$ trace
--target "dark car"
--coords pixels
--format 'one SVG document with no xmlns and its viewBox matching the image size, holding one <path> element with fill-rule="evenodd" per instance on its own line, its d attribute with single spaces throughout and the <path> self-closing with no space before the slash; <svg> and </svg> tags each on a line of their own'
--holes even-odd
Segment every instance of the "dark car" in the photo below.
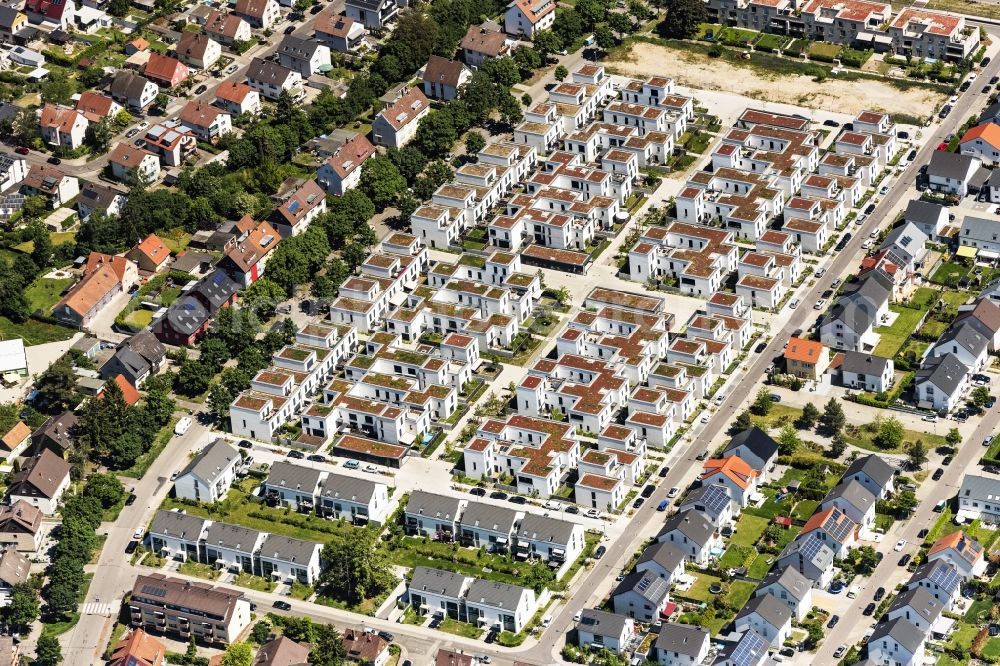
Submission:
<svg viewBox="0 0 1000 666">
<path fill-rule="evenodd" d="M 499 630 L 494 627 L 490 629 L 484 640 L 488 644 L 494 643 L 499 634 Z"/>
<path fill-rule="evenodd" d="M 311 454 L 306 458 L 310 461 L 324 463 L 328 461 L 325 456 L 318 454 Z"/>
<path fill-rule="evenodd" d="M 826 626 L 829 629 L 831 629 L 837 625 L 840 619 L 838 615 L 832 615 Z"/>
<path fill-rule="evenodd" d="M 633 503 L 632 508 L 636 509 L 640 508 L 645 501 L 645 498 L 641 497 L 637 497 Z"/>
<path fill-rule="evenodd" d="M 429 624 L 429 627 L 433 629 L 438 627 L 441 623 L 442 622 L 442 618 L 438 616 L 434 616 Z"/>
<path fill-rule="evenodd" d="M 991 59 L 990 57 L 984 57 L 979 63 L 980 68 L 981 67 L 985 67 L 990 63 Z"/>
<path fill-rule="evenodd" d="M 565 508 L 565 512 L 567 513 L 574 514 L 579 514 L 579 510 L 578 506 L 574 505 L 570 505 Z"/>
<path fill-rule="evenodd" d="M 933 474 L 932 476 L 932 480 L 937 481 L 942 477 L 944 472 L 942 468 L 937 468 Z"/>
<path fill-rule="evenodd" d="M 864 210 L 864 214 L 866 215 L 870 215 L 874 212 L 875 208 L 875 204 L 871 202 Z"/>
<path fill-rule="evenodd" d="M 872 602 L 867 605 L 863 611 L 863 615 L 868 616 L 872 616 L 876 608 L 876 603 Z"/>
<path fill-rule="evenodd" d="M 204 85 L 197 86 L 199 87 L 195 89 L 195 95 L 199 95 L 203 93 L 207 90 L 207 86 L 203 84 Z"/>
<path fill-rule="evenodd" d="M 990 82 L 991 84 L 995 84 L 999 82 L 1000 82 L 1000 76 L 996 76 L 991 77 Z"/>
<path fill-rule="evenodd" d="M 939 118 L 943 119 L 947 117 L 950 112 L 952 108 L 950 104 L 946 104 L 939 113 Z M 967 89 L 967 83 L 966 86 Z"/>
<path fill-rule="evenodd" d="M 394 639 L 394 635 L 387 631 L 379 631 L 378 636 L 391 643 Z"/>
<path fill-rule="evenodd" d="M 659 471 L 659 477 L 663 478 L 669 473 L 670 467 L 668 466 L 663 466 Z"/>
<path fill-rule="evenodd" d="M 942 461 L 942 466 L 946 466 L 950 465 L 953 460 L 953 456 L 951 455 L 946 455 Z"/>
<path fill-rule="evenodd" d="M 997 399 L 996 397 L 991 395 L 988 399 L 985 404 L 986 408 L 989 409 L 993 407 L 996 403 Z"/>
<path fill-rule="evenodd" d="M 773 393 L 769 395 L 769 397 L 772 402 L 779 403 L 781 402 L 781 396 L 777 394 Z"/>
<path fill-rule="evenodd" d="M 293 33 L 295 29 L 295 25 L 289 25 L 284 31 L 284 35 L 289 35 Z"/>
<path fill-rule="evenodd" d="M 23 146 L 19 146 L 15 148 L 15 152 L 18 154 L 23 155 L 28 155 L 30 151 L 27 147 Z"/>
<path fill-rule="evenodd" d="M 926 528 L 922 528 L 918 533 L 918 538 L 922 539 L 926 537 L 929 532 L 930 531 Z"/>
<path fill-rule="evenodd" d="M 767 346 L 766 343 L 762 342 L 755 347 L 755 353 L 761 353 L 765 350 Z"/>
<path fill-rule="evenodd" d="M 598 546 L 593 555 L 594 559 L 601 559 L 606 552 L 606 547 L 602 545 Z"/>
<path fill-rule="evenodd" d="M 297 450 L 290 450 L 287 454 L 287 458 L 298 459 L 304 459 L 306 455 L 302 452 Z"/>
<path fill-rule="evenodd" d="M 516 504 L 523 505 L 527 503 L 527 499 L 525 497 L 518 495 L 514 495 L 509 498 L 509 502 Z"/>
<path fill-rule="evenodd" d="M 238 443 L 238 447 L 246 449 L 248 449 L 252 448 L 253 444 L 248 440 L 243 439 L 245 440 L 240 440 Z"/>
<path fill-rule="evenodd" d="M 137 498 L 135 494 L 130 492 L 125 501 L 125 505 L 127 506 L 131 506 L 135 502 Z"/>
<path fill-rule="evenodd" d="M 310 10 L 310 15 L 314 15 L 318 13 L 322 10 L 322 5 L 314 5 Z"/>
<path fill-rule="evenodd" d="M 278 610 L 288 611 L 292 609 L 291 604 L 285 601 L 278 600 L 272 604 L 273 608 L 280 609 Z"/>
<path fill-rule="evenodd" d="M 840 123 L 834 120 L 830 119 L 823 121 L 823 125 L 829 127 L 839 127 Z"/>
<path fill-rule="evenodd" d="M 648 484 L 642 489 L 641 496 L 644 498 L 648 498 L 652 495 L 655 490 L 655 486 L 652 484 Z"/>
<path fill-rule="evenodd" d="M 50 164 L 57 165 L 61 164 L 61 158 L 54 156 L 47 158 L 47 162 Z"/>
<path fill-rule="evenodd" d="M 481 487 L 474 487 L 468 492 L 476 496 L 482 497 L 487 494 L 485 489 Z"/>
<path fill-rule="evenodd" d="M 896 136 L 900 139 L 905 140 L 909 140 L 910 137 L 908 132 L 906 131 L 899 131 Z"/>
<path fill-rule="evenodd" d="M 911 554 L 905 554 L 899 561 L 899 566 L 906 566 L 912 558 Z"/>
<path fill-rule="evenodd" d="M 990 85 L 986 85 L 981 89 L 981 93 L 986 94 L 990 92 L 992 87 Z"/>
<path fill-rule="evenodd" d="M 138 546 L 138 541 L 132 540 L 127 545 L 125 549 L 125 554 L 133 554 Z"/>
<path fill-rule="evenodd" d="M 879 587 L 876 591 L 874 595 L 874 599 L 876 602 L 881 600 L 885 595 L 886 591 L 884 587 Z"/>
<path fill-rule="evenodd" d="M 493 491 L 489 496 L 490 498 L 495 499 L 504 500 L 508 498 L 507 494 L 501 491 Z"/>
</svg>

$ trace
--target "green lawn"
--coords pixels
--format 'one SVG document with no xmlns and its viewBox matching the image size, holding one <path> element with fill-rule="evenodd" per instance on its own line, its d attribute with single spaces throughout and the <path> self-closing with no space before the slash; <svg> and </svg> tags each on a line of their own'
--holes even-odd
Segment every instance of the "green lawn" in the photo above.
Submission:
<svg viewBox="0 0 1000 666">
<path fill-rule="evenodd" d="M 264 578 L 252 575 L 242 571 L 234 580 L 234 584 L 238 586 L 247 588 L 262 592 L 272 592 L 276 587 L 275 583 Z"/>
<path fill-rule="evenodd" d="M 185 250 L 193 236 L 182 229 L 174 229 L 159 236 L 173 255 Z"/>
<path fill-rule="evenodd" d="M 249 493 L 257 481 L 250 477 L 232 488 L 224 501 L 210 505 L 204 504 L 190 504 L 167 497 L 160 507 L 166 510 L 178 508 L 198 516 L 304 540 L 325 543 L 334 535 L 349 536 L 355 528 L 349 524 L 343 522 L 321 518 L 315 515 L 307 515 L 269 506 L 250 500 Z"/>
<path fill-rule="evenodd" d="M 753 422 L 763 429 L 779 428 L 787 423 L 792 423 L 801 416 L 802 410 L 803 409 L 780 403 L 773 403 L 769 412 L 766 416 L 752 416 Z"/>
<path fill-rule="evenodd" d="M 125 317 L 125 323 L 137 329 L 142 329 L 148 327 L 151 323 L 154 315 L 153 311 L 142 308 L 137 308 Z"/>
<path fill-rule="evenodd" d="M 761 579 L 765 577 L 770 570 L 773 563 L 773 556 L 769 554 L 759 554 L 754 560 L 748 569 L 747 574 L 750 578 Z"/>
<path fill-rule="evenodd" d="M 744 567 L 743 566 L 753 562 L 757 555 L 755 547 L 749 546 L 744 546 L 736 544 L 731 544 L 719 561 L 719 566 L 724 569 Z"/>
<path fill-rule="evenodd" d="M 698 601 L 710 602 L 715 596 L 708 591 L 712 584 L 721 584 L 721 578 L 707 574 L 698 573 L 697 578 L 689 590 L 682 592 L 678 592 L 678 596 L 681 596 Z"/>
<path fill-rule="evenodd" d="M 982 650 L 982 655 L 984 659 L 988 659 L 994 663 L 1000 656 L 1000 638 L 990 638 Z"/>
<path fill-rule="evenodd" d="M 961 264 L 950 262 L 942 262 L 938 268 L 930 278 L 931 282 L 949 286 L 956 286 L 959 282 L 968 272 L 969 268 Z"/>
<path fill-rule="evenodd" d="M 189 560 L 182 563 L 178 568 L 178 572 L 186 575 L 193 576 L 210 580 L 214 580 L 218 578 L 219 572 L 210 565 Z"/>
<path fill-rule="evenodd" d="M 812 42 L 808 48 L 808 53 L 813 56 L 825 57 L 831 59 L 837 58 L 841 51 L 841 46 L 836 44 L 821 42 Z"/>
<path fill-rule="evenodd" d="M 819 501 L 813 500 L 800 500 L 795 506 L 792 512 L 792 518 L 798 520 L 805 522 L 814 514 L 819 505 Z"/>
<path fill-rule="evenodd" d="M 905 453 L 909 446 L 920 439 L 928 450 L 946 445 L 945 438 L 941 435 L 905 429 L 903 444 L 893 449 L 881 449 L 871 441 L 874 434 L 862 427 L 858 431 L 858 435 L 844 434 L 845 441 L 850 444 L 867 450 L 879 453 L 893 453 L 898 454 Z"/>
<path fill-rule="evenodd" d="M 438 628 L 442 631 L 467 638 L 476 639 L 482 634 L 482 630 L 474 625 L 467 623 L 458 621 L 451 618 L 445 618 L 440 624 Z"/>
<path fill-rule="evenodd" d="M 47 315 L 55 304 L 60 300 L 62 291 L 74 282 L 73 278 L 54 279 L 39 277 L 32 281 L 25 290 L 25 295 L 31 312 L 41 311 Z"/>
<path fill-rule="evenodd" d="M 937 302 L 940 292 L 936 289 L 928 287 L 921 287 L 916 289 L 910 301 L 913 306 L 923 308 L 928 308 Z"/>
<path fill-rule="evenodd" d="M 4 339 L 19 338 L 23 339 L 25 346 L 30 346 L 59 341 L 66 340 L 72 337 L 75 331 L 69 328 L 57 325 L 29 319 L 22 323 L 16 323 L 5 317 L 0 316 L 0 338 Z"/>
<path fill-rule="evenodd" d="M 992 607 L 991 601 L 987 598 L 980 598 L 973 601 L 964 615 L 963 620 L 971 625 L 977 625 L 984 621 L 988 616 L 989 612 Z"/>
<path fill-rule="evenodd" d="M 747 514 L 743 514 L 739 519 L 736 525 L 737 528 L 730 541 L 732 545 L 753 546 L 758 542 L 761 536 L 767 527 L 770 521 L 763 517 Z"/>
<path fill-rule="evenodd" d="M 890 305 L 890 310 L 899 314 L 891 326 L 878 327 L 876 331 L 880 336 L 880 340 L 873 354 L 889 358 L 894 358 L 907 339 L 916 329 L 918 323 L 926 310 L 906 308 Z"/>
</svg>

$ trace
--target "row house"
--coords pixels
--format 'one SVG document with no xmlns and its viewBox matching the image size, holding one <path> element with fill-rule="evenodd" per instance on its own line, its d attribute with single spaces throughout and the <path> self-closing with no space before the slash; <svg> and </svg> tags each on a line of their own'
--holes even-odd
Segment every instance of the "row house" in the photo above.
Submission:
<svg viewBox="0 0 1000 666">
<path fill-rule="evenodd" d="M 520 632 L 532 618 L 537 608 L 537 601 L 532 590 L 510 584 L 465 577 L 454 573 L 421 566 L 415 568 L 406 593 L 410 606 L 421 615 L 429 614 L 467 622 L 480 627 L 487 627 L 514 633 Z"/>
<path fill-rule="evenodd" d="M 554 494 L 570 469 L 576 468 L 580 453 L 580 444 L 571 424 L 526 415 L 512 415 L 505 421 L 491 419 L 480 426 L 474 439 L 466 448 L 464 453 L 466 473 L 473 478 L 493 477 L 504 474 L 510 474 L 519 493 L 533 495 L 545 499 Z"/>
<path fill-rule="evenodd" d="M 681 291 L 691 295 L 708 295 L 720 289 L 727 275 L 736 269 L 737 249 L 733 242 L 734 234 L 730 231 L 682 222 L 674 222 L 668 227 L 648 227 L 638 242 L 629 252 L 630 280 L 640 282 L 667 277 L 675 279 Z M 695 188 L 686 188 L 685 192 L 693 196 Z M 678 196 L 678 209 L 681 204 Z"/>
</svg>

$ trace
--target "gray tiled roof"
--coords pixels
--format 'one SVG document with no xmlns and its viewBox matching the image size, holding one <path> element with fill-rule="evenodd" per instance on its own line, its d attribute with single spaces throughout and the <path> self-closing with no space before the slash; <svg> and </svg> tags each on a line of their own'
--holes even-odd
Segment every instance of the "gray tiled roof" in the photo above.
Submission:
<svg viewBox="0 0 1000 666">
<path fill-rule="evenodd" d="M 889 607 L 888 612 L 891 613 L 908 606 L 921 616 L 926 623 L 931 624 L 937 620 L 943 610 L 943 606 L 925 587 L 915 586 L 900 593 Z"/>
<path fill-rule="evenodd" d="M 848 350 L 844 352 L 844 357 L 841 367 L 842 372 L 848 372 L 858 374 L 881 376 L 885 370 L 890 360 L 886 358 L 866 353 L 862 353 Z"/>
<path fill-rule="evenodd" d="M 511 533 L 518 513 L 509 508 L 480 502 L 469 502 L 462 514 L 460 525 L 467 528 L 477 528 L 504 533 Z"/>
<path fill-rule="evenodd" d="M 669 584 L 663 579 L 651 572 L 633 571 L 620 581 L 612 593 L 613 598 L 633 591 L 656 606 L 667 597 L 669 592 Z"/>
<path fill-rule="evenodd" d="M 701 512 L 694 510 L 688 510 L 673 515 L 666 520 L 659 534 L 663 534 L 677 529 L 696 544 L 703 545 L 707 543 L 715 531 L 715 527 Z"/>
<path fill-rule="evenodd" d="M 261 545 L 260 552 L 260 557 L 305 565 L 310 562 L 316 548 L 319 544 L 315 542 L 297 539 L 281 535 L 268 534 Z"/>
<path fill-rule="evenodd" d="M 464 589 L 466 578 L 460 574 L 422 566 L 418 566 L 413 571 L 409 589 L 418 592 L 427 592 L 442 596 L 456 598 L 460 597 Z"/>
<path fill-rule="evenodd" d="M 671 571 L 677 568 L 685 559 L 684 553 L 669 542 L 662 543 L 654 543 L 645 548 L 637 561 L 637 565 L 649 562 L 654 562 L 666 570 Z"/>
<path fill-rule="evenodd" d="M 363 478 L 337 474 L 330 474 L 324 483 L 322 491 L 322 497 L 350 501 L 363 504 L 369 504 L 374 496 L 376 487 L 376 483 Z"/>
<path fill-rule="evenodd" d="M 215 522 L 210 525 L 205 535 L 205 544 L 210 547 L 214 546 L 247 552 L 252 552 L 256 549 L 256 545 L 263 533 L 259 531 L 241 526 L 225 523 Z"/>
<path fill-rule="evenodd" d="M 452 497 L 425 492 L 420 490 L 412 492 L 407 502 L 405 512 L 409 514 L 421 515 L 444 521 L 458 521 L 461 501 Z"/>
<path fill-rule="evenodd" d="M 179 476 L 183 476 L 190 473 L 209 484 L 213 484 L 221 474 L 223 470 L 227 469 L 234 461 L 240 458 L 238 450 L 223 440 L 219 439 L 215 441 L 189 462 Z"/>
<path fill-rule="evenodd" d="M 973 157 L 945 151 L 935 150 L 927 169 L 928 176 L 936 176 L 958 180 L 964 180 L 970 172 L 974 172 L 977 160 Z"/>
<path fill-rule="evenodd" d="M 678 623 L 663 623 L 658 634 L 655 644 L 656 650 L 680 654 L 696 658 L 700 653 L 703 646 L 710 636 L 708 630 L 702 627 Z"/>
<path fill-rule="evenodd" d="M 988 346 L 988 340 L 969 322 L 963 321 L 954 324 L 941 335 L 936 345 L 940 345 L 944 343 L 954 343 L 967 350 L 974 356 L 978 356 L 986 351 Z"/>
<path fill-rule="evenodd" d="M 881 458 L 873 454 L 868 454 L 857 458 L 851 463 L 843 475 L 844 479 L 859 473 L 863 473 L 869 477 L 881 487 L 886 487 L 892 480 L 894 476 L 894 467 Z"/>
<path fill-rule="evenodd" d="M 940 204 L 917 199 L 912 200 L 908 203 L 904 218 L 909 221 L 931 225 L 936 223 L 939 218 L 941 212 L 945 207 Z"/>
<path fill-rule="evenodd" d="M 804 576 L 794 567 L 787 566 L 780 569 L 776 568 L 767 574 L 758 586 L 757 591 L 765 587 L 777 584 L 784 588 L 798 600 L 803 599 L 810 590 L 812 586 L 811 581 Z"/>
<path fill-rule="evenodd" d="M 319 470 L 282 461 L 277 461 L 272 466 L 268 474 L 266 485 L 301 491 L 306 493 L 315 492 L 319 483 L 321 474 Z"/>
<path fill-rule="evenodd" d="M 180 539 L 198 542 L 205 527 L 206 519 L 179 511 L 158 510 L 154 517 L 149 533 L 173 537 Z"/>
<path fill-rule="evenodd" d="M 465 597 L 467 602 L 499 609 L 513 610 L 517 608 L 526 588 L 497 581 L 492 581 L 481 579 L 473 579 L 468 584 Z"/>
<path fill-rule="evenodd" d="M 822 503 L 838 498 L 842 498 L 856 508 L 864 512 L 874 505 L 876 498 L 871 492 L 857 481 L 851 480 L 847 482 L 842 482 L 835 486 L 822 501 Z"/>
<path fill-rule="evenodd" d="M 928 357 L 921 368 L 917 370 L 915 377 L 915 384 L 919 385 L 925 382 L 930 382 L 950 396 L 963 382 L 968 370 L 965 365 L 953 354 L 949 353 L 942 356 Z"/>
<path fill-rule="evenodd" d="M 617 637 L 621 636 L 625 629 L 628 618 L 622 615 L 594 609 L 587 608 L 582 610 L 581 614 L 581 618 L 577 626 L 583 630 L 596 635 Z"/>
<path fill-rule="evenodd" d="M 752 613 L 756 613 L 767 622 L 776 628 L 781 628 L 791 620 L 791 614 L 788 607 L 770 594 L 764 594 L 750 599 L 737 614 L 736 619 L 744 618 Z"/>
<path fill-rule="evenodd" d="M 910 622 L 901 618 L 885 622 L 879 622 L 876 626 L 869 641 L 870 645 L 887 636 L 907 649 L 911 654 L 916 652 L 924 642 L 925 638 L 923 632 Z"/>
<path fill-rule="evenodd" d="M 571 538 L 576 524 L 568 521 L 561 520 L 532 513 L 527 513 L 521 522 L 517 531 L 517 536 L 522 539 L 527 539 L 563 545 L 568 544 Z"/>
</svg>

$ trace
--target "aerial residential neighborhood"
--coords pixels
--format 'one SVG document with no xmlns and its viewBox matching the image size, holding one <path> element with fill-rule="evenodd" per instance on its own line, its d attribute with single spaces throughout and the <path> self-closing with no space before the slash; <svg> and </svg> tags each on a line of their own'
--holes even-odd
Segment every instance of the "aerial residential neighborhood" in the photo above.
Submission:
<svg viewBox="0 0 1000 666">
<path fill-rule="evenodd" d="M 11 0 L 0 16 L 0 665 L 441 666 L 874 664 L 892 666 L 993 663 L 1000 659 L 1000 410 L 993 384 L 1000 372 L 1000 14 L 990 2 L 643 0 L 512 1 L 242 0 L 233 3 L 136 0 Z"/>
</svg>

